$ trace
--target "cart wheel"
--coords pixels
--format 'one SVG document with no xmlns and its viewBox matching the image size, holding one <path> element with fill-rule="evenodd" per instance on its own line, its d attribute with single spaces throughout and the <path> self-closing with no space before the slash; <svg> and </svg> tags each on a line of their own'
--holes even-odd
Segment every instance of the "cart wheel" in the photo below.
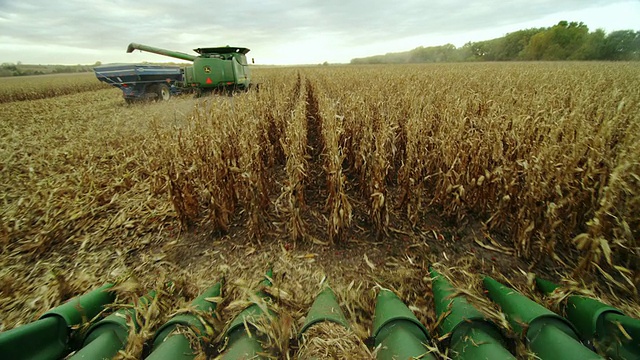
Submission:
<svg viewBox="0 0 640 360">
<path fill-rule="evenodd" d="M 171 93 L 169 87 L 165 84 L 159 84 L 155 89 L 158 96 L 158 100 L 161 100 L 166 101 L 170 99 L 171 95 Z"/>
</svg>

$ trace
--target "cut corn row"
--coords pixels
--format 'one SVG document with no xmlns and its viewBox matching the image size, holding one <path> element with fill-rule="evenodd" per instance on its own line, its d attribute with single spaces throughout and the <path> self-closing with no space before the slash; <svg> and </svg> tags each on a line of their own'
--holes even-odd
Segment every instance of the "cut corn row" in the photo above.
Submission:
<svg viewBox="0 0 640 360">
<path fill-rule="evenodd" d="M 17 101 L 23 101 L 52 98 L 60 96 L 92 91 L 103 89 L 111 89 L 114 93 L 118 91 L 106 84 L 95 80 L 95 75 L 92 73 L 64 74 L 56 75 L 0 78 L 0 103 L 7 103 Z"/>
</svg>

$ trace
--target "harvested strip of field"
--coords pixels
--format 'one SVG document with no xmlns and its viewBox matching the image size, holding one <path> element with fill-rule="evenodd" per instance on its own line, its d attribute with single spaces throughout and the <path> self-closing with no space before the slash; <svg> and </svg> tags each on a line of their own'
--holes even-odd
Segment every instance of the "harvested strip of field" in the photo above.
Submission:
<svg viewBox="0 0 640 360">
<path fill-rule="evenodd" d="M 95 81 L 95 75 L 92 73 L 79 73 L 77 74 L 69 74 L 47 75 L 30 76 L 10 77 L 0 78 L 0 103 L 7 103 L 17 101 L 21 101 L 43 99 L 97 90 L 111 88 L 103 83 Z"/>
</svg>

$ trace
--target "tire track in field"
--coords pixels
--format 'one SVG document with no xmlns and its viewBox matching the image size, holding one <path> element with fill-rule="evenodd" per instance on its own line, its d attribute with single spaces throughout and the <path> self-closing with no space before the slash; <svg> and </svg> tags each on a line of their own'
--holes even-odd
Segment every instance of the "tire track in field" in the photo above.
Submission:
<svg viewBox="0 0 640 360">
<path fill-rule="evenodd" d="M 318 102 L 315 96 L 314 89 L 311 81 L 307 79 L 306 86 L 306 109 L 307 131 L 307 145 L 308 153 L 311 157 L 311 161 L 317 164 L 321 162 L 319 158 L 323 151 L 322 132 L 322 119 L 319 111 Z"/>
<path fill-rule="evenodd" d="M 326 220 L 323 219 L 325 210 L 324 205 L 328 196 L 323 156 L 324 150 L 324 143 L 322 131 L 322 118 L 319 109 L 319 105 L 315 93 L 315 88 L 310 80 L 306 79 L 305 88 L 306 96 L 305 100 L 306 104 L 305 114 L 307 134 L 307 142 L 306 154 L 308 167 L 307 172 L 307 183 L 305 187 L 304 194 L 308 208 L 306 214 L 315 218 L 315 221 L 307 221 L 310 224 L 325 224 Z M 326 239 L 326 229 L 323 225 L 319 225 L 309 229 L 313 237 L 321 239 Z"/>
</svg>

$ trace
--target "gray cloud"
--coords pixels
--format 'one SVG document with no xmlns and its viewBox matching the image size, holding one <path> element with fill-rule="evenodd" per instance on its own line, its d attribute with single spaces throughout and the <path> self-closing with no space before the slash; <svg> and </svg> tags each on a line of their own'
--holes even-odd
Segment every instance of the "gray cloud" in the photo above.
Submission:
<svg viewBox="0 0 640 360">
<path fill-rule="evenodd" d="M 94 1 L 72 0 L 57 2 L 34 0 L 9 1 L 0 0 L 0 43 L 39 46 L 44 48 L 59 47 L 109 52 L 116 51 L 123 52 L 129 42 L 133 41 L 185 51 L 193 47 L 231 44 L 264 47 L 309 39 L 328 34 L 339 41 L 341 46 L 353 46 L 397 39 L 421 34 L 470 32 L 529 21 L 548 15 L 565 11 L 571 11 L 625 1 L 605 0 L 486 0 L 482 1 L 442 0 L 423 1 L 417 0 L 397 1 L 375 0 L 362 1 L 326 0 L 322 1 L 308 0 L 269 0 L 260 2 L 223 0 L 214 2 L 162 0 L 148 1 L 100 0 Z"/>
</svg>

